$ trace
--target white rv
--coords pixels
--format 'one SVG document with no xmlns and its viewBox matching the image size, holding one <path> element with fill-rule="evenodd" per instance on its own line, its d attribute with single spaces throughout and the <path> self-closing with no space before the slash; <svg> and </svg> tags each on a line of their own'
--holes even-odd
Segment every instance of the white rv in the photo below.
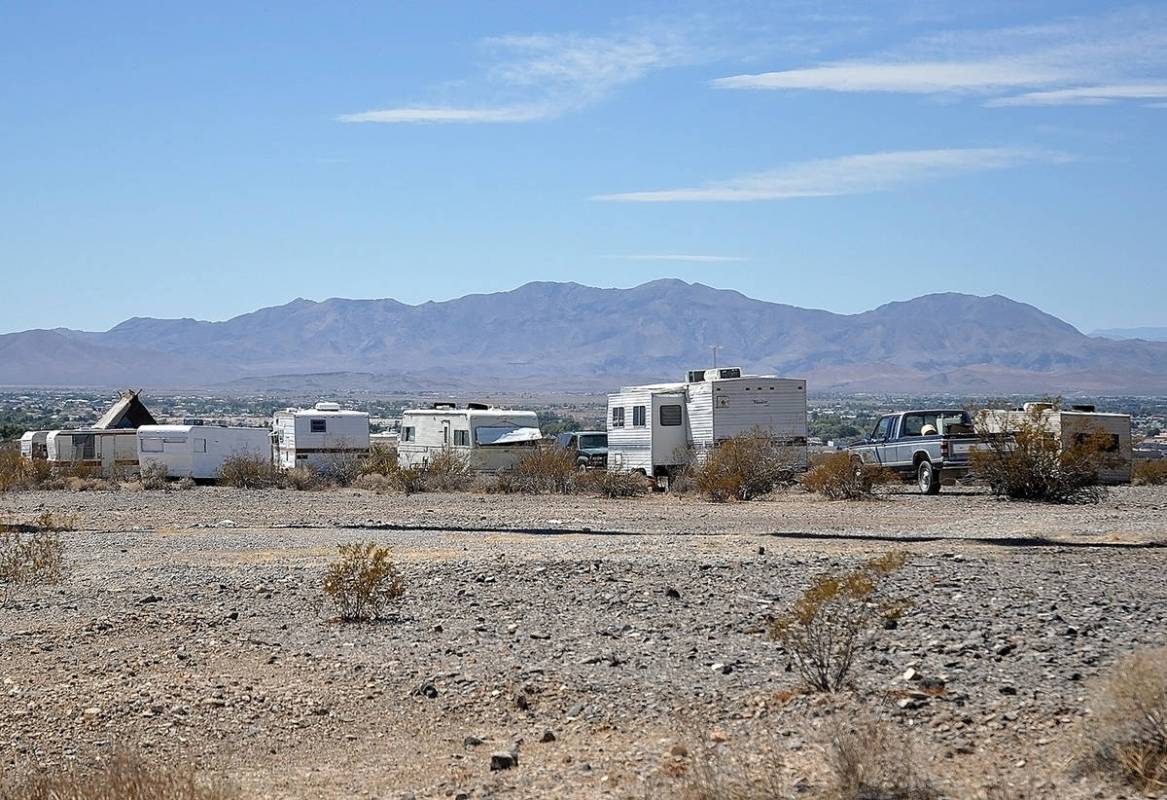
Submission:
<svg viewBox="0 0 1167 800">
<path fill-rule="evenodd" d="M 276 466 L 285 469 L 309 465 L 327 471 L 340 459 L 367 456 L 370 445 L 369 414 L 365 412 L 343 410 L 335 402 L 319 402 L 311 409 L 288 408 L 274 413 L 272 434 L 274 441 Z"/>
<path fill-rule="evenodd" d="M 120 428 L 110 429 L 88 428 L 84 429 L 50 431 L 46 438 L 46 457 L 49 463 L 56 466 L 70 465 L 90 468 L 105 476 L 115 476 L 123 472 L 136 471 L 138 466 L 136 429 L 130 428 Z"/>
<path fill-rule="evenodd" d="M 1103 466 L 1098 475 L 1100 484 L 1130 484 L 1133 461 L 1133 445 L 1131 431 L 1131 416 L 1126 414 L 1097 412 L 1093 405 L 1073 405 L 1068 409 L 1057 408 L 1053 403 L 1025 403 L 1022 409 L 1006 410 L 986 410 L 977 418 L 981 425 L 989 433 L 1009 433 L 1020 429 L 1027 420 L 1037 420 L 1057 439 L 1063 449 L 1071 447 L 1094 435 L 1101 434 L 1106 437 L 1107 443 Z"/>
<path fill-rule="evenodd" d="M 51 431 L 27 431 L 22 436 L 20 440 L 20 449 L 22 457 L 29 461 L 47 459 L 47 437 Z"/>
<path fill-rule="evenodd" d="M 434 455 L 448 449 L 465 457 L 471 470 L 481 472 L 493 472 L 513 466 L 534 448 L 542 438 L 536 412 L 494 408 L 476 402 L 459 409 L 452 403 L 435 403 L 430 409 L 411 409 L 403 412 L 397 448 L 399 464 L 403 467 L 420 466 Z"/>
<path fill-rule="evenodd" d="M 143 469 L 152 464 L 165 465 L 167 477 L 188 477 L 201 480 L 217 478 L 220 468 L 227 459 L 237 456 L 245 456 L 271 460 L 271 433 L 267 428 L 194 425 L 143 425 L 137 429 L 137 451 L 139 466 Z"/>
<path fill-rule="evenodd" d="M 699 463 L 710 449 L 732 437 L 760 430 L 790 449 L 790 457 L 799 470 L 806 467 L 808 424 L 805 380 L 762 376 L 745 376 L 738 367 L 690 371 L 685 382 L 626 387 L 608 397 L 608 469 L 640 472 L 652 478 L 666 478 L 694 457 Z"/>
</svg>

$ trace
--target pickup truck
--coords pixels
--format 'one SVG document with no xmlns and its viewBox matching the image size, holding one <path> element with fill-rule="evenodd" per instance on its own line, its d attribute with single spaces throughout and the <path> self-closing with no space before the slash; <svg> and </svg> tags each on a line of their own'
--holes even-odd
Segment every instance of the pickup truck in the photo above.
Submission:
<svg viewBox="0 0 1167 800">
<path fill-rule="evenodd" d="M 582 469 L 591 468 L 606 468 L 608 456 L 608 446 L 607 435 L 606 431 L 573 431 L 560 434 L 556 440 L 556 446 L 575 452 L 577 465 Z"/>
<path fill-rule="evenodd" d="M 923 494 L 938 494 L 942 484 L 966 476 L 970 471 L 970 453 L 981 446 L 982 440 L 974 431 L 972 420 L 966 411 L 958 409 L 935 409 L 899 412 L 881 417 L 870 435 L 848 448 L 851 456 L 862 464 L 880 466 L 896 472 L 907 482 L 915 481 Z"/>
</svg>

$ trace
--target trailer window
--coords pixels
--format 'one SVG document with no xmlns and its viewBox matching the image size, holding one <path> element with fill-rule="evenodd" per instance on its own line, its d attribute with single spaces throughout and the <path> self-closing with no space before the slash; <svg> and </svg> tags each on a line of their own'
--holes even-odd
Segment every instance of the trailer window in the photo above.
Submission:
<svg viewBox="0 0 1167 800">
<path fill-rule="evenodd" d="M 326 419 L 310 419 L 310 433 L 326 433 Z"/>
<path fill-rule="evenodd" d="M 401 428 L 400 441 L 407 442 L 414 441 L 415 435 L 415 428 L 411 426 Z"/>
<path fill-rule="evenodd" d="M 454 445 L 456 446 L 469 447 L 469 430 L 454 430 Z"/>
<path fill-rule="evenodd" d="M 206 439 L 198 438 L 193 439 L 193 452 L 198 453 L 207 453 Z"/>
<path fill-rule="evenodd" d="M 633 406 L 633 427 L 642 427 L 646 425 L 646 406 Z"/>
<path fill-rule="evenodd" d="M 611 424 L 613 428 L 621 428 L 625 426 L 625 409 L 622 407 L 616 407 L 612 409 L 612 417 Z"/>
<path fill-rule="evenodd" d="M 683 417 L 681 404 L 674 405 L 662 405 L 659 409 L 660 426 L 681 426 Z"/>
<path fill-rule="evenodd" d="M 160 438 L 150 437 L 141 439 L 141 448 L 142 452 L 157 453 L 163 452 L 163 440 Z"/>
</svg>

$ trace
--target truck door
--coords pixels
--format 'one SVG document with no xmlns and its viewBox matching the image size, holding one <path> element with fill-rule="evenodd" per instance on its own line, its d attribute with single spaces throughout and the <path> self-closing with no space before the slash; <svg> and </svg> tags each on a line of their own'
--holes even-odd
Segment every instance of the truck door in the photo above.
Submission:
<svg viewBox="0 0 1167 800">
<path fill-rule="evenodd" d="M 894 458 L 894 447 L 888 445 L 894 434 L 896 415 L 889 415 L 881 418 L 873 434 L 875 461 L 882 466 L 887 466 Z"/>
</svg>

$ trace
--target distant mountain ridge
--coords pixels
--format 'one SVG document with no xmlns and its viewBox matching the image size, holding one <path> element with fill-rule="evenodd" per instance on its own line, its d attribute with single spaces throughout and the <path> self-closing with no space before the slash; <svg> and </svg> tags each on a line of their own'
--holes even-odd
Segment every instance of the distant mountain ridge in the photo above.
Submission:
<svg viewBox="0 0 1167 800">
<path fill-rule="evenodd" d="M 202 387 L 229 384 L 256 386 L 272 375 L 284 386 L 298 375 L 353 374 L 369 385 L 419 388 L 604 390 L 622 383 L 679 379 L 686 369 L 709 365 L 712 345 L 720 346 L 721 360 L 754 371 L 808 378 L 812 391 L 1064 392 L 1167 393 L 1167 343 L 1095 339 L 1039 309 L 998 295 L 933 294 L 849 315 L 751 299 L 738 292 L 666 278 L 629 289 L 600 289 L 573 283 L 534 282 L 510 291 L 411 306 L 394 300 L 297 300 L 219 322 L 134 317 L 102 333 L 57 329 L 0 335 L 0 383 L 11 385 Z"/>
<path fill-rule="evenodd" d="M 1167 327 L 1138 327 L 1134 328 L 1117 328 L 1092 331 L 1091 336 L 1117 340 L 1142 339 L 1142 340 L 1167 342 Z"/>
</svg>

